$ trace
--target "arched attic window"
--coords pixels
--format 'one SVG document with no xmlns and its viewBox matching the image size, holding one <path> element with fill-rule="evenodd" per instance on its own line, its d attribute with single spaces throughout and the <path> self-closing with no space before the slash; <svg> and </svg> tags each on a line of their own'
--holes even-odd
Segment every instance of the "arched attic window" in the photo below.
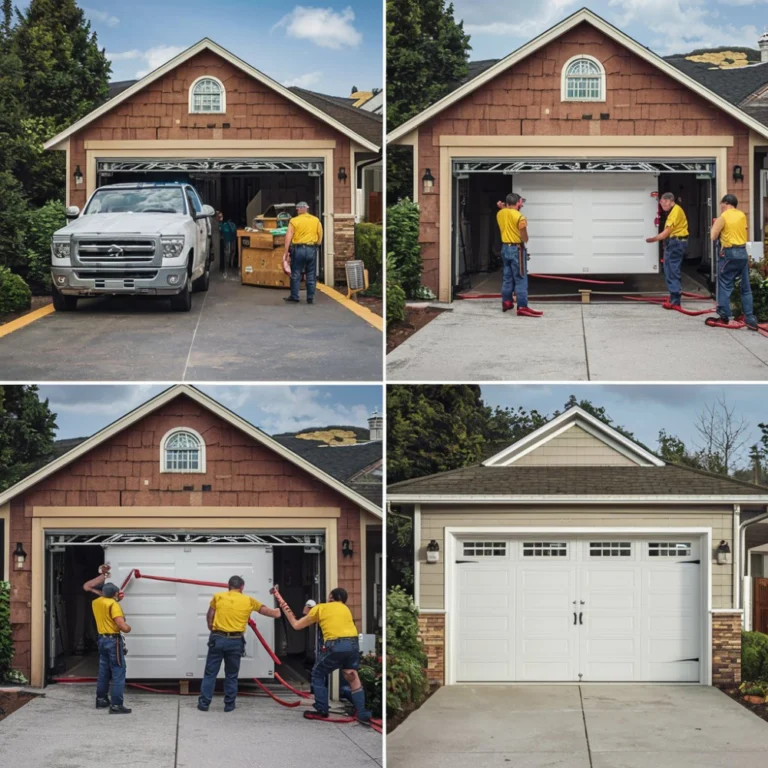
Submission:
<svg viewBox="0 0 768 768">
<path fill-rule="evenodd" d="M 192 429 L 184 427 L 174 429 L 168 432 L 161 441 L 160 458 L 160 471 L 167 473 L 202 473 L 206 471 L 206 463 L 205 444 L 200 434 Z"/>
<path fill-rule="evenodd" d="M 226 113 L 226 92 L 223 83 L 215 77 L 209 76 L 204 76 L 199 78 L 191 85 L 189 93 L 189 113 L 218 114 Z"/>
<path fill-rule="evenodd" d="M 563 101 L 601 102 L 605 101 L 606 80 L 605 71 L 600 61 L 593 57 L 584 55 L 571 58 L 562 69 L 562 78 L 561 97 Z"/>
</svg>

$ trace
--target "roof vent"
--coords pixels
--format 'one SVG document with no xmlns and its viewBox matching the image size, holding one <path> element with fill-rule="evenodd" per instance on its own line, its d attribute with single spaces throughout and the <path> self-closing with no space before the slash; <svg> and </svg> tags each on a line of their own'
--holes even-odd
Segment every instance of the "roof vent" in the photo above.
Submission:
<svg viewBox="0 0 768 768">
<path fill-rule="evenodd" d="M 763 35 L 759 39 L 758 43 L 761 53 L 761 62 L 763 63 L 768 62 L 768 31 L 764 31 Z"/>
<path fill-rule="evenodd" d="M 376 409 L 374 412 L 368 420 L 369 428 L 369 439 L 371 442 L 383 440 L 383 418 Z"/>
</svg>

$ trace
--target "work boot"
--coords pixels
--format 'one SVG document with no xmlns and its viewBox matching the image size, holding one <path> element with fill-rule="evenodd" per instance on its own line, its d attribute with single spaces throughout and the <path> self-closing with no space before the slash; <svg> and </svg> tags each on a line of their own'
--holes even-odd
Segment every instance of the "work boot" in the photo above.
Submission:
<svg viewBox="0 0 768 768">
<path fill-rule="evenodd" d="M 320 719 L 326 719 L 330 716 L 328 712 L 321 712 L 317 710 L 305 710 L 303 715 L 305 719 L 315 720 Z"/>
<path fill-rule="evenodd" d="M 756 316 L 752 316 L 748 318 L 744 318 L 744 323 L 746 328 L 753 331 L 759 331 L 759 325 Z"/>
<path fill-rule="evenodd" d="M 310 305 L 314 304 L 314 299 L 307 299 L 306 303 Z"/>
<path fill-rule="evenodd" d="M 104 698 L 96 698 L 96 705 L 95 705 L 97 709 L 108 708 L 112 705 L 108 697 Z"/>
<path fill-rule="evenodd" d="M 528 307 L 519 307 L 517 311 L 517 316 L 532 317 L 540 317 L 544 315 L 543 311 L 537 311 L 532 309 Z"/>
<path fill-rule="evenodd" d="M 109 708 L 109 714 L 131 714 L 132 710 L 122 705 L 111 705 Z"/>
<path fill-rule="evenodd" d="M 505 313 L 510 310 L 514 309 L 514 303 L 510 301 L 511 302 L 502 302 L 502 312 Z"/>
<path fill-rule="evenodd" d="M 369 724 L 372 716 L 372 712 L 366 710 L 356 714 L 356 718 L 358 722 L 365 724 Z"/>
<path fill-rule="evenodd" d="M 231 704 L 225 704 L 224 709 L 225 713 L 234 711 L 236 707 L 237 706 L 233 703 Z"/>
<path fill-rule="evenodd" d="M 295 299 L 289 296 L 290 297 L 283 297 L 283 300 L 288 303 L 299 303 L 300 299 Z"/>
</svg>

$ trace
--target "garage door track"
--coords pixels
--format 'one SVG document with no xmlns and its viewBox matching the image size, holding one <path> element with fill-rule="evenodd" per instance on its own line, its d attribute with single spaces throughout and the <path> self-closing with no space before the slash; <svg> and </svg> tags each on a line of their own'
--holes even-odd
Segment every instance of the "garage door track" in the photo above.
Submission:
<svg viewBox="0 0 768 768">
<path fill-rule="evenodd" d="M 460 768 L 472 764 L 493 768 L 726 768 L 762 764 L 768 747 L 768 724 L 716 689 L 704 686 L 594 685 L 491 686 L 452 686 L 441 689 L 387 738 L 387 765 L 391 768 Z"/>
</svg>

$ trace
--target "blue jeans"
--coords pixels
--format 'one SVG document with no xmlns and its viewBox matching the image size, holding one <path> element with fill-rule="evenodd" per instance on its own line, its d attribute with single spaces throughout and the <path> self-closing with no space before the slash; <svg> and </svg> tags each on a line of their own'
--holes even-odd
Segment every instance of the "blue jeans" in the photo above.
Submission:
<svg viewBox="0 0 768 768">
<path fill-rule="evenodd" d="M 320 712 L 328 712 L 329 704 L 327 678 L 331 673 L 337 670 L 358 670 L 360 657 L 359 650 L 359 643 L 357 638 L 343 638 L 327 642 L 321 651 L 312 672 L 312 687 L 315 698 L 314 708 Z"/>
<path fill-rule="evenodd" d="M 528 307 L 528 280 L 526 258 L 525 252 L 520 245 L 503 244 L 501 253 L 503 268 L 502 293 L 502 302 L 511 303 L 516 294 L 518 308 Z"/>
<path fill-rule="evenodd" d="M 122 637 L 119 635 L 106 637 L 99 637 L 98 642 L 99 662 L 96 693 L 97 698 L 105 699 L 108 695 L 111 681 L 111 705 L 116 706 L 123 706 L 126 674 L 125 660 Z"/>
<path fill-rule="evenodd" d="M 670 302 L 676 305 L 680 305 L 681 301 L 681 278 L 682 268 L 688 249 L 688 242 L 670 238 L 665 242 L 664 257 L 664 272 L 666 283 L 670 297 Z"/>
<path fill-rule="evenodd" d="M 245 641 L 243 637 L 227 637 L 212 633 L 209 639 L 205 670 L 198 703 L 205 707 L 209 707 L 213 697 L 217 677 L 223 660 L 225 666 L 224 697 L 225 706 L 234 706 L 238 690 L 238 677 Z"/>
<path fill-rule="evenodd" d="M 735 246 L 723 249 L 722 254 L 718 260 L 718 300 L 717 313 L 725 320 L 730 320 L 731 314 L 730 298 L 737 279 L 741 278 L 740 288 L 742 305 L 747 322 L 754 325 L 757 321 L 754 315 L 753 299 L 749 277 L 749 261 L 745 246 Z"/>
<path fill-rule="evenodd" d="M 316 283 L 316 272 L 317 250 L 317 246 L 295 245 L 291 258 L 290 294 L 293 299 L 299 300 L 299 292 L 302 274 L 306 272 L 306 279 L 307 301 L 312 301 L 314 298 Z"/>
</svg>

